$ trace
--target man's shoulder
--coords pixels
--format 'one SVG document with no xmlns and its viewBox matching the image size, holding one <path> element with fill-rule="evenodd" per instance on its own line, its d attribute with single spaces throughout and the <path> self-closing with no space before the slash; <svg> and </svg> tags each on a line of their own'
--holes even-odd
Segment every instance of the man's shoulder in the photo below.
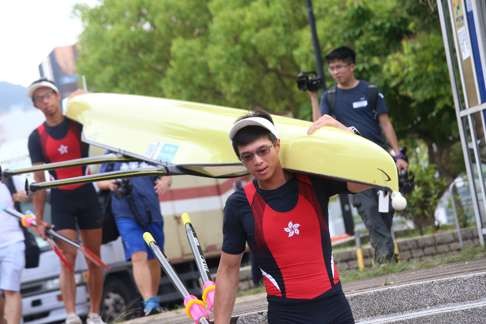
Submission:
<svg viewBox="0 0 486 324">
<path fill-rule="evenodd" d="M 243 217 L 249 213 L 251 213 L 251 209 L 243 189 L 238 187 L 227 199 L 224 208 L 224 214 L 225 220 L 232 224 L 239 219 L 241 221 Z"/>
<path fill-rule="evenodd" d="M 73 125 L 80 126 L 82 127 L 82 124 L 75 120 L 70 118 L 70 117 L 65 116 L 64 118 L 70 123 Z"/>
<path fill-rule="evenodd" d="M 377 93 L 380 92 L 378 86 L 368 81 L 364 80 L 360 80 L 359 86 L 364 89 L 367 89 L 369 91 L 376 91 Z"/>
<path fill-rule="evenodd" d="M 39 128 L 44 124 L 42 123 L 41 123 L 30 132 L 28 139 L 29 142 L 38 138 L 39 138 Z"/>
<path fill-rule="evenodd" d="M 65 117 L 65 121 L 62 125 L 67 128 L 74 129 L 78 131 L 82 131 L 83 127 L 83 125 L 77 121 L 66 116 Z"/>
<path fill-rule="evenodd" d="M 228 212 L 235 213 L 239 213 L 250 208 L 250 204 L 248 201 L 247 197 L 243 188 L 236 188 L 234 192 L 230 194 L 230 195 L 226 201 L 225 206 L 225 210 Z"/>
<path fill-rule="evenodd" d="M 327 89 L 324 93 L 328 94 L 329 93 L 335 93 L 337 88 L 335 84 L 333 85 Z"/>
<path fill-rule="evenodd" d="M 241 188 L 237 188 L 231 193 L 226 202 L 226 205 L 240 205 L 248 202 L 247 201 L 246 195 L 243 189 Z"/>
<path fill-rule="evenodd" d="M 45 128 L 46 123 L 45 125 L 45 121 L 43 121 L 43 122 L 39 124 L 32 130 L 30 134 L 38 133 L 39 129 L 44 126 Z"/>
</svg>

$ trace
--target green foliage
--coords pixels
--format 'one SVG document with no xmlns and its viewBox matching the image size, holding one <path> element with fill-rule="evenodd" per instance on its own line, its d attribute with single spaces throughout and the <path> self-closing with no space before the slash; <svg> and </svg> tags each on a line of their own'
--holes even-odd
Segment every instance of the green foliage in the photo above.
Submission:
<svg viewBox="0 0 486 324">
<path fill-rule="evenodd" d="M 447 182 L 444 178 L 439 176 L 436 166 L 428 162 L 427 155 L 427 147 L 423 144 L 418 143 L 415 151 L 409 154 L 411 158 L 410 170 L 415 176 L 415 189 L 406 197 L 408 203 L 407 208 L 400 214 L 412 220 L 415 226 L 422 235 L 425 227 L 433 225 L 434 221 L 434 214 L 435 208 L 442 194 L 446 187 Z"/>
<path fill-rule="evenodd" d="M 76 11 L 83 21 L 85 28 L 80 38 L 80 48 L 79 69 L 82 74 L 86 75 L 89 87 L 97 91 L 106 91 L 158 96 L 165 96 L 161 80 L 165 74 L 171 62 L 171 51 L 172 41 L 176 38 L 190 38 L 207 33 L 207 23 L 210 19 L 210 15 L 205 3 L 195 0 L 180 1 L 124 0 L 105 0 L 98 7 L 77 6 Z"/>
</svg>

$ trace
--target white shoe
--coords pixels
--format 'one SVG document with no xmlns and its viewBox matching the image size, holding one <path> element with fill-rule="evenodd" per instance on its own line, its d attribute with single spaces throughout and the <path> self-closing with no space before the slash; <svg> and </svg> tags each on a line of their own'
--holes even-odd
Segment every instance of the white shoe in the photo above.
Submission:
<svg viewBox="0 0 486 324">
<path fill-rule="evenodd" d="M 68 314 L 65 320 L 65 324 L 82 324 L 82 322 L 79 316 L 78 317 L 75 313 L 71 313 L 69 314 Z"/>
<path fill-rule="evenodd" d="M 87 324 L 106 324 L 102 319 L 100 315 L 95 313 L 90 313 L 88 316 L 86 323 Z"/>
</svg>

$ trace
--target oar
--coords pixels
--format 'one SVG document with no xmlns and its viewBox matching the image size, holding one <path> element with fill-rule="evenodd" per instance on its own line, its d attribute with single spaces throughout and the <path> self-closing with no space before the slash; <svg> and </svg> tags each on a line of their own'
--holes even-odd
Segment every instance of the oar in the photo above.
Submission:
<svg viewBox="0 0 486 324">
<path fill-rule="evenodd" d="M 181 216 L 183 224 L 185 225 L 186 235 L 191 249 L 203 283 L 203 288 L 202 299 L 205 303 L 208 311 L 212 311 L 214 303 L 214 296 L 216 287 L 214 282 L 210 280 L 210 274 L 208 266 L 206 261 L 199 241 L 197 235 L 191 222 L 190 217 L 188 213 L 183 213 Z"/>
<path fill-rule="evenodd" d="M 96 265 L 102 268 L 108 268 L 108 266 L 93 252 L 83 245 L 64 236 L 55 231 L 52 226 L 48 224 L 46 231 L 47 235 L 52 238 L 56 238 L 74 247 L 83 253 L 84 256 Z M 26 227 L 37 226 L 36 219 L 35 215 L 31 214 L 23 214 L 13 209 L 9 208 L 5 208 L 4 211 L 12 216 L 19 218 L 22 224 L 22 226 Z"/>
<path fill-rule="evenodd" d="M 68 261 L 61 249 L 58 247 L 54 240 L 48 237 L 47 236 L 46 240 L 56 255 L 57 255 L 61 262 L 69 271 L 74 272 L 74 265 Z"/>
<path fill-rule="evenodd" d="M 157 244 L 151 233 L 145 232 L 142 237 L 150 248 L 151 248 L 163 269 L 184 299 L 184 302 L 186 315 L 196 323 L 203 324 L 209 324 L 208 320 L 209 316 L 208 311 L 205 306 L 203 301 L 200 300 L 189 292 L 184 285 Z"/>
<path fill-rule="evenodd" d="M 167 169 L 159 167 L 145 167 L 133 170 L 128 170 L 114 171 L 89 175 L 75 177 L 56 180 L 42 182 L 32 183 L 30 185 L 26 184 L 26 190 L 35 192 L 35 191 L 44 189 L 48 189 L 70 184 L 87 183 L 100 181 L 105 180 L 110 180 L 131 177 L 143 176 L 158 175 L 163 175 L 168 174 Z"/>
<path fill-rule="evenodd" d="M 1 175 L 7 177 L 15 175 L 34 172 L 39 171 L 46 171 L 61 168 L 80 166 L 88 165 L 93 164 L 98 164 L 114 162 L 122 162 L 139 161 L 139 159 L 118 154 L 108 154 L 104 155 L 96 156 L 58 162 L 42 164 L 38 164 L 27 168 L 9 169 L 2 170 Z"/>
<path fill-rule="evenodd" d="M 63 252 L 57 245 L 50 237 L 46 237 L 45 239 L 50 246 L 51 248 L 58 257 L 64 266 L 65 267 L 72 272 L 74 271 L 74 267 L 73 264 L 68 261 Z M 20 219 L 20 223 L 22 227 L 27 228 L 31 227 L 33 222 L 28 219 L 36 217 L 30 214 L 26 214 L 28 215 L 23 215 Z M 10 210 L 4 209 L 4 211 L 14 217 L 18 218 L 18 216 L 17 215 L 13 215 L 12 210 Z"/>
<path fill-rule="evenodd" d="M 166 166 L 161 165 L 159 166 L 155 166 L 143 167 L 131 170 L 124 170 L 107 172 L 56 180 L 26 184 L 26 191 L 34 191 L 62 186 L 72 184 L 95 182 L 105 180 L 117 179 L 130 177 L 147 176 L 153 175 L 157 176 L 166 175 L 190 175 L 215 178 L 225 178 L 238 177 L 244 175 L 237 168 L 221 175 L 222 176 L 208 173 L 204 166 L 197 166 L 193 165 L 189 166 L 166 165 Z"/>
</svg>

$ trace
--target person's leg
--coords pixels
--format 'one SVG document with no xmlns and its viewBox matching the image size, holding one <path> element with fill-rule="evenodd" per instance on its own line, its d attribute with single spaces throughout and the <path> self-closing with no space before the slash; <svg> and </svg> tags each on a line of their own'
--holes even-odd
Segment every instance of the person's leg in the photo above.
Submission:
<svg viewBox="0 0 486 324">
<path fill-rule="evenodd" d="M 4 316 L 5 303 L 3 291 L 0 291 L 0 324 L 7 324 L 7 323 Z"/>
<path fill-rule="evenodd" d="M 86 260 L 88 267 L 88 287 L 90 298 L 90 313 L 94 313 L 99 314 L 100 310 L 103 286 L 103 269 L 87 259 Z M 102 238 L 102 231 L 99 227 L 98 229 L 81 229 L 81 234 L 83 245 L 86 247 L 97 256 L 100 257 L 100 250 Z"/>
<path fill-rule="evenodd" d="M 80 232 L 83 245 L 100 259 L 100 253 L 102 238 L 102 229 L 103 217 L 96 192 L 92 185 L 87 185 L 77 189 L 76 195 L 76 200 L 75 204 L 76 208 L 76 219 Z M 100 316 L 99 317 L 103 290 L 103 281 L 104 277 L 102 268 L 96 265 L 86 258 L 86 262 L 88 267 L 88 291 L 90 298 L 90 306 L 87 323 L 102 323 Z"/>
<path fill-rule="evenodd" d="M 25 246 L 23 241 L 19 241 L 0 249 L 0 292 L 3 292 L 3 311 L 1 317 L 0 324 L 4 317 L 7 323 L 20 323 L 21 319 L 21 297 L 20 293 L 22 272 L 25 266 L 25 261 L 24 254 Z"/>
<path fill-rule="evenodd" d="M 160 282 L 160 267 L 156 259 L 148 260 L 146 252 L 139 251 L 132 254 L 132 259 L 133 275 L 135 282 L 140 294 L 141 294 L 144 302 L 144 312 L 145 316 L 160 313 L 161 309 L 160 308 L 159 299 L 157 296 L 158 289 Z"/>
<path fill-rule="evenodd" d="M 63 235 L 72 240 L 77 240 L 77 235 L 75 221 L 75 202 L 70 196 L 71 193 L 65 190 L 52 189 L 50 198 L 52 225 L 59 234 Z M 59 279 L 61 292 L 67 317 L 66 319 L 68 323 L 80 323 L 79 318 L 75 317 L 76 307 L 76 288 L 74 274 L 71 270 L 65 267 L 61 261 L 61 270 Z M 63 253 L 67 261 L 74 266 L 76 258 L 77 252 L 76 248 L 58 239 L 54 240 Z"/>
<path fill-rule="evenodd" d="M 151 271 L 148 262 L 148 255 L 146 243 L 143 240 L 143 230 L 132 217 L 116 217 L 115 219 L 123 244 L 127 261 L 131 261 L 134 280 L 137 288 L 140 294 L 144 300 L 153 296 L 152 289 Z"/>
<path fill-rule="evenodd" d="M 161 274 L 161 267 L 154 254 L 152 250 L 146 247 L 148 255 L 148 260 L 152 278 L 152 286 L 153 296 L 157 296 L 160 284 Z M 149 230 L 153 236 L 161 250 L 163 251 L 164 247 L 165 239 L 163 231 L 163 223 L 159 222 L 156 222 L 149 225 Z"/>
<path fill-rule="evenodd" d="M 357 209 L 365 225 L 369 232 L 370 238 L 370 242 L 374 250 L 375 256 L 375 261 L 380 264 L 393 260 L 393 240 L 392 238 L 389 224 L 391 221 L 383 217 L 388 217 L 388 214 L 383 214 L 378 212 L 378 197 L 376 189 L 370 189 L 365 191 L 358 193 L 353 196 L 353 203 Z"/>
<path fill-rule="evenodd" d="M 5 318 L 8 324 L 14 323 L 15 324 L 20 323 L 21 317 L 21 297 L 20 292 L 16 291 L 12 291 L 4 290 L 5 300 Z"/>
<path fill-rule="evenodd" d="M 152 296 L 156 296 L 158 294 L 158 290 L 160 285 L 161 275 L 161 268 L 159 262 L 155 259 L 150 259 L 152 260 L 148 260 L 148 262 L 150 270 L 152 282 L 151 287 L 152 285 Z"/>
<path fill-rule="evenodd" d="M 71 314 L 76 312 L 75 304 L 76 298 L 76 286 L 75 282 L 74 273 L 69 269 L 65 267 L 61 264 L 60 283 L 60 287 L 65 309 L 67 314 Z M 56 240 L 57 244 L 62 251 L 67 260 L 70 264 L 74 265 L 75 263 L 77 252 L 75 248 L 68 244 L 60 240 Z M 77 234 L 75 230 L 71 229 L 63 229 L 58 231 L 60 235 L 63 235 L 72 240 L 77 240 Z"/>
<path fill-rule="evenodd" d="M 140 251 L 133 253 L 131 259 L 132 259 L 133 275 L 136 285 L 143 299 L 145 300 L 153 296 L 154 296 L 152 278 L 151 268 L 148 261 L 147 257 L 147 253 L 143 251 Z"/>
<path fill-rule="evenodd" d="M 393 259 L 391 259 L 395 262 L 399 262 L 399 250 L 396 238 L 395 239 L 394 233 L 392 228 L 393 224 L 394 210 L 393 211 L 392 207 L 388 213 L 381 213 L 383 219 L 389 231 L 392 239 L 393 249 Z M 391 202 L 390 200 L 390 204 L 391 206 Z"/>
<path fill-rule="evenodd" d="M 160 267 L 156 262 L 153 253 L 143 240 L 143 235 L 144 231 L 138 223 L 132 217 L 116 217 L 115 220 L 124 245 L 125 253 L 127 260 L 132 261 L 133 277 L 138 290 L 144 301 L 144 312 L 146 316 L 160 312 L 160 307 L 158 297 L 156 297 L 160 281 Z M 163 247 L 163 236 L 161 228 L 157 231 L 151 231 L 158 245 Z"/>
</svg>

